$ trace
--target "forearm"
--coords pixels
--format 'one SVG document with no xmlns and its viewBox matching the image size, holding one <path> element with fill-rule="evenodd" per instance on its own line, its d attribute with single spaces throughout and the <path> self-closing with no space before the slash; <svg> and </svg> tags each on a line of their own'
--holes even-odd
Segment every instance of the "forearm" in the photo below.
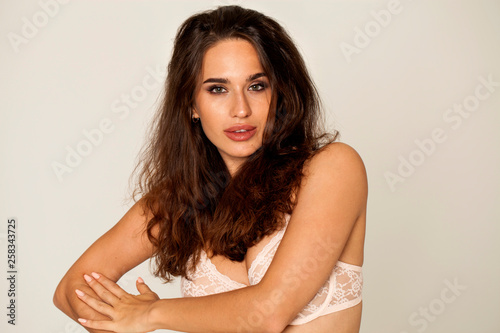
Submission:
<svg viewBox="0 0 500 333">
<path fill-rule="evenodd" d="M 279 311 L 284 301 L 283 297 L 269 297 L 275 293 L 266 292 L 256 285 L 228 292 L 207 296 L 170 299 L 164 299 L 157 301 L 151 312 L 150 320 L 155 323 L 155 329 L 170 329 L 193 333 L 200 332 L 206 333 L 229 332 L 281 332 L 284 327 L 283 318 Z"/>
<path fill-rule="evenodd" d="M 71 318 L 76 321 L 80 318 L 88 318 L 96 320 L 109 320 L 109 318 L 102 314 L 94 310 L 78 298 L 75 292 L 75 288 L 81 290 L 95 298 L 99 298 L 91 288 L 83 282 L 81 283 L 76 283 L 69 286 L 60 285 L 57 290 L 54 296 L 54 305 Z M 92 333 L 109 333 L 108 331 L 96 330 L 85 328 L 87 330 Z"/>
</svg>

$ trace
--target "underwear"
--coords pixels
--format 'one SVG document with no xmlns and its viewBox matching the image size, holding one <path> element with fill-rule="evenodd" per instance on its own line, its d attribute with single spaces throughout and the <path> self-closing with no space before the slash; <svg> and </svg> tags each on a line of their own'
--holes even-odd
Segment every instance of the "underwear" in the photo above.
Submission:
<svg viewBox="0 0 500 333">
<path fill-rule="evenodd" d="M 300 325 L 311 321 L 319 317 L 354 306 L 361 302 L 363 280 L 362 267 L 338 261 L 334 267 L 330 276 L 312 299 L 289 325 Z M 181 281 L 181 290 L 183 297 L 192 297 L 205 296 L 247 287 L 247 285 L 233 280 L 227 276 L 219 272 L 205 252 L 201 251 L 200 260 L 197 265 L 194 273 L 188 273 L 189 280 L 183 277 Z M 251 264 L 248 274 L 250 285 L 258 284 L 264 276 L 272 261 L 286 229 L 286 224 L 266 245 Z"/>
</svg>

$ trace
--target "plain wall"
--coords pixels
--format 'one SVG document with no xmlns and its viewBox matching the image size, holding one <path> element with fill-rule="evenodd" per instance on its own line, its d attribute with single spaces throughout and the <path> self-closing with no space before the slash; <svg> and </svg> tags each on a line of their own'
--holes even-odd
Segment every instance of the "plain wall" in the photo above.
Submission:
<svg viewBox="0 0 500 333">
<path fill-rule="evenodd" d="M 153 79 L 166 67 L 177 27 L 191 14 L 222 4 L 238 4 L 268 13 L 286 27 L 299 46 L 322 96 L 328 125 L 341 131 L 341 140 L 353 146 L 365 161 L 369 179 L 369 197 L 364 272 L 364 308 L 361 333 L 490 333 L 499 332 L 500 258 L 500 149 L 500 3 L 496 1 L 440 0 L 362 1 L 90 1 L 0 1 L 0 256 L 1 276 L 7 276 L 7 220 L 17 218 L 17 326 L 7 324 L 7 278 L 0 278 L 0 332 L 76 333 L 84 331 L 51 304 L 55 287 L 69 267 L 90 244 L 117 222 L 133 203 L 126 200 L 129 178 L 159 96 L 162 85 Z M 150 275 L 147 262 L 127 274 L 119 283 L 134 293 L 134 279 L 140 274 L 161 297 L 180 297 L 178 281 L 166 286 Z M 87 154 L 58 176 L 53 166 L 66 164 L 68 151 L 79 149 Z M 84 132 L 100 128 L 108 131 L 90 147 Z"/>
</svg>

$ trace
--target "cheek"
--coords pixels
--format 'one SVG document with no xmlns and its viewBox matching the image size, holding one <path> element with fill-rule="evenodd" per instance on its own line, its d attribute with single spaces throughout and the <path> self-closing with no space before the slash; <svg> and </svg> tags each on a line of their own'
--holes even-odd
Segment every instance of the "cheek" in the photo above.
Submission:
<svg viewBox="0 0 500 333">
<path fill-rule="evenodd" d="M 253 112 L 255 112 L 259 114 L 265 113 L 267 114 L 269 110 L 270 107 L 271 97 L 263 94 L 264 95 L 258 96 L 252 96 L 248 98 L 248 101 L 251 108 Z"/>
<path fill-rule="evenodd" d="M 270 103 L 266 101 L 260 101 L 259 103 L 255 105 L 255 107 L 251 108 L 254 110 L 255 116 L 257 116 L 260 120 L 261 121 L 267 121 L 268 115 L 270 111 Z"/>
<path fill-rule="evenodd" d="M 199 111 L 200 116 L 201 120 L 201 125 L 204 132 L 207 137 L 210 138 L 218 133 L 222 130 L 222 126 L 221 117 L 217 112 L 220 108 L 205 107 Z"/>
<path fill-rule="evenodd" d="M 210 139 L 214 130 L 213 126 L 211 123 L 209 118 L 201 116 L 202 119 L 201 122 L 202 129 L 206 136 Z"/>
</svg>

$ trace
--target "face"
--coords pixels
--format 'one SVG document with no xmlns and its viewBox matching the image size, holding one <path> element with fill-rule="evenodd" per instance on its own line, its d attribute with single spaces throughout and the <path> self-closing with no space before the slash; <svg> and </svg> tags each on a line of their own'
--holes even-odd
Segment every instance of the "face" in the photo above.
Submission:
<svg viewBox="0 0 500 333">
<path fill-rule="evenodd" d="M 262 139 L 271 101 L 272 91 L 268 78 L 265 74 L 255 49 L 248 41 L 237 39 L 232 39 L 219 42 L 206 51 L 203 61 L 200 79 L 195 94 L 195 103 L 192 117 L 199 117 L 204 133 L 217 148 L 232 175 L 244 161 L 262 145 Z"/>
</svg>

